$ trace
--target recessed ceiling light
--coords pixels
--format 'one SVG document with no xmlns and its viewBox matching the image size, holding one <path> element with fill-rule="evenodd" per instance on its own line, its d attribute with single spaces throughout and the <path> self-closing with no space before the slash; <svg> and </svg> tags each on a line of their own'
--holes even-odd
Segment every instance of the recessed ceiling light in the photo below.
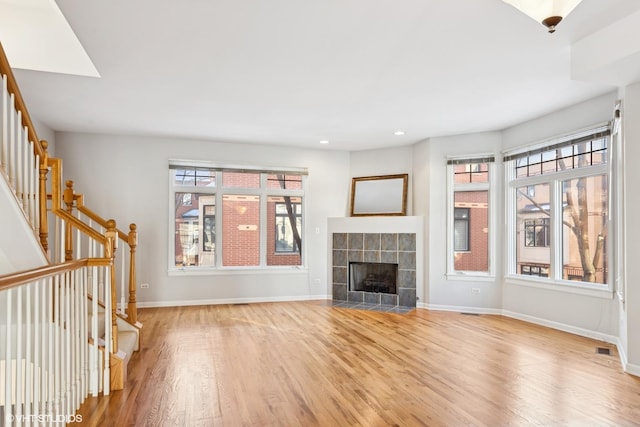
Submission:
<svg viewBox="0 0 640 427">
<path fill-rule="evenodd" d="M 396 136 L 401 136 L 405 135 L 405 132 L 401 130 L 398 130 L 393 133 Z"/>
<path fill-rule="evenodd" d="M 322 140 L 318 142 L 321 144 L 327 144 L 330 142 L 327 140 Z"/>
</svg>

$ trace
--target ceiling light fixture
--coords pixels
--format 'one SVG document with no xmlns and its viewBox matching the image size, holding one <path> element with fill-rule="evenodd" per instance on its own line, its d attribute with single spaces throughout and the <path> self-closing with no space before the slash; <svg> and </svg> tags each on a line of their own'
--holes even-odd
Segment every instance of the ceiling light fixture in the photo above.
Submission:
<svg viewBox="0 0 640 427">
<path fill-rule="evenodd" d="M 318 142 L 321 144 L 327 144 L 330 142 L 327 140 L 322 140 Z"/>
<path fill-rule="evenodd" d="M 534 1 L 530 0 L 502 0 L 516 8 L 528 16 L 541 23 L 548 28 L 549 33 L 555 32 L 556 26 L 583 0 L 538 0 Z"/>
<path fill-rule="evenodd" d="M 405 132 L 401 130 L 398 130 L 393 133 L 396 136 L 401 136 L 405 135 Z"/>
</svg>

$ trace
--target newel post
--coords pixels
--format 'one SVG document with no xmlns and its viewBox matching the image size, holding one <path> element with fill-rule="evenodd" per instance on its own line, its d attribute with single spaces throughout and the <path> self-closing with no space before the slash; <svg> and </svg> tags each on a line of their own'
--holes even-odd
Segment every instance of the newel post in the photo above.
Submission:
<svg viewBox="0 0 640 427">
<path fill-rule="evenodd" d="M 110 259 L 110 290 L 112 331 L 113 353 L 118 352 L 118 329 L 116 319 L 116 281 L 115 256 L 117 247 L 118 237 L 115 220 L 111 219 L 107 221 L 105 235 L 106 239 L 105 256 Z"/>
<path fill-rule="evenodd" d="M 130 230 L 128 236 L 128 244 L 130 248 L 130 255 L 129 286 L 129 295 L 127 313 L 131 323 L 135 324 L 137 320 L 136 284 L 136 277 L 135 254 L 138 242 L 137 225 L 132 223 L 130 226 Z"/>
<path fill-rule="evenodd" d="M 48 142 L 44 140 L 40 142 L 43 149 L 43 154 L 39 159 L 39 234 L 40 242 L 46 254 L 48 254 L 48 226 L 47 203 L 47 175 L 49 171 L 48 164 L 48 154 L 47 152 Z"/>
<path fill-rule="evenodd" d="M 69 179 L 66 183 L 66 187 L 63 193 L 63 202 L 66 206 L 66 210 L 69 214 L 73 216 L 74 198 L 73 181 Z M 73 259 L 73 229 L 69 223 L 65 228 L 65 261 L 69 261 Z"/>
</svg>

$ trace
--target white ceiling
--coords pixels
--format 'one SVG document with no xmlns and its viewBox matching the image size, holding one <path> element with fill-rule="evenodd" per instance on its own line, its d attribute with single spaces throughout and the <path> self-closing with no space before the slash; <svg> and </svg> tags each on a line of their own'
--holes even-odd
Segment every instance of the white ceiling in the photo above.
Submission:
<svg viewBox="0 0 640 427">
<path fill-rule="evenodd" d="M 572 43 L 639 10 L 639 0 L 584 0 L 559 26 L 555 34 L 500 0 L 153 0 L 57 0 L 57 4 L 99 72 L 100 78 L 16 69 L 15 73 L 31 114 L 54 130 L 64 131 L 148 135 L 345 150 L 358 150 L 410 144 L 429 137 L 501 129 L 613 90 L 613 86 L 571 80 L 570 52 Z M 395 130 L 405 130 L 405 136 L 393 136 Z M 331 141 L 322 147 L 319 140 Z"/>
</svg>

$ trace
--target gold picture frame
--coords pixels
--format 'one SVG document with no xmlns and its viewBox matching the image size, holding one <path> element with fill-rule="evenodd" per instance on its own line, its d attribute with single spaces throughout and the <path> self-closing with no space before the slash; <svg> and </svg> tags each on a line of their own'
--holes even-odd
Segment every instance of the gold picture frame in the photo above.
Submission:
<svg viewBox="0 0 640 427">
<path fill-rule="evenodd" d="M 379 176 L 357 177 L 352 178 L 351 199 L 351 206 L 350 213 L 352 217 L 363 216 L 406 216 L 408 174 L 397 174 L 395 175 L 385 175 Z"/>
</svg>

